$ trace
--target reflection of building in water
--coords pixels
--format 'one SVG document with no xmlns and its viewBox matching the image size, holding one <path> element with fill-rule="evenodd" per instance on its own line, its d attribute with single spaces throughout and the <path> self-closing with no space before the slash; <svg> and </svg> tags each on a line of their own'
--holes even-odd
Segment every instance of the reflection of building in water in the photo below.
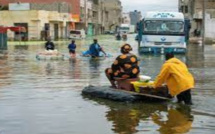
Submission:
<svg viewBox="0 0 215 134">
<path fill-rule="evenodd" d="M 185 133 L 189 132 L 192 126 L 193 118 L 190 114 L 190 110 L 189 107 L 178 107 L 180 108 L 173 109 L 169 109 L 167 114 L 166 117 L 167 118 L 165 121 L 163 115 L 158 114 L 160 113 L 155 113 L 152 115 L 152 119 L 154 122 L 155 123 L 160 126 L 159 130 L 158 131 L 162 134 L 173 134 L 177 133 L 177 134 L 181 133 Z"/>
<path fill-rule="evenodd" d="M 90 71 L 89 69 L 90 73 L 90 79 L 94 79 L 99 77 L 100 75 L 100 60 L 98 59 L 93 59 L 93 58 L 89 60 L 90 65 L 89 63 L 90 67 L 89 65 Z"/>
<path fill-rule="evenodd" d="M 0 66 L 1 64 L 0 69 L 0 79 L 1 83 L 0 81 L 0 87 L 1 87 L 11 84 L 10 79 L 9 81 L 10 77 L 11 69 L 12 68 L 8 67 L 7 56 L 8 58 L 7 54 L 5 54 L 1 56 L 1 53 L 0 55 Z"/>
<path fill-rule="evenodd" d="M 47 63 L 46 68 L 45 66 L 46 74 L 47 75 L 51 75 L 53 71 L 53 69 L 50 63 Z"/>
<path fill-rule="evenodd" d="M 75 58 L 76 59 L 70 59 L 70 65 L 71 71 L 69 70 L 72 77 L 72 79 L 80 79 L 81 75 L 81 70 L 80 61 Z"/>
</svg>

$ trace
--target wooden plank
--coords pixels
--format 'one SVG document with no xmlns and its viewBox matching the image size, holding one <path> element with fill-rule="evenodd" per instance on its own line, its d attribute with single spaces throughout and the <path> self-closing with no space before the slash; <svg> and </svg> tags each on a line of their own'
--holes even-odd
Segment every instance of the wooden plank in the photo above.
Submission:
<svg viewBox="0 0 215 134">
<path fill-rule="evenodd" d="M 135 92 L 122 90 L 120 89 L 115 89 L 118 90 L 128 93 L 139 96 L 143 96 L 148 97 L 159 99 L 166 100 L 172 100 L 170 99 L 165 97 L 159 96 L 148 94 L 139 93 Z"/>
</svg>

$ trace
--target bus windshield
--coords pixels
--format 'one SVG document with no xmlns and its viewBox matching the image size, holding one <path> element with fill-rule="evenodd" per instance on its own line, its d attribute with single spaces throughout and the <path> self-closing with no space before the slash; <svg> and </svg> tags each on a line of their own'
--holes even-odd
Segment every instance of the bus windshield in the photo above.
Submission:
<svg viewBox="0 0 215 134">
<path fill-rule="evenodd" d="M 164 20 L 166 21 L 162 20 L 147 20 L 146 22 L 145 20 L 144 27 L 144 33 L 151 34 L 159 34 L 164 35 L 162 34 L 166 35 L 167 33 L 167 35 L 178 34 L 183 34 L 184 32 L 184 22 L 182 21 L 176 21 Z"/>
</svg>

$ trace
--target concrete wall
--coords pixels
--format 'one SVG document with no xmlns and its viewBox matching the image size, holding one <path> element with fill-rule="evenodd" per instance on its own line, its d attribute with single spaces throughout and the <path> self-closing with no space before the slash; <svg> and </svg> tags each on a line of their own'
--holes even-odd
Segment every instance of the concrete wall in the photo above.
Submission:
<svg viewBox="0 0 215 134">
<path fill-rule="evenodd" d="M 138 21 L 139 22 L 140 21 L 142 16 L 141 17 L 141 12 L 135 10 L 135 11 L 129 13 L 130 15 L 130 19 L 131 23 L 129 24 L 133 25 L 136 25 Z"/>
<path fill-rule="evenodd" d="M 106 18 L 105 25 L 105 30 L 110 30 L 114 31 L 116 27 L 120 25 L 121 24 L 122 16 L 122 9 L 121 2 L 118 0 L 104 0 L 104 9 L 105 7 L 104 11 L 108 14 L 105 14 L 109 16 L 106 16 L 107 20 Z"/>
<path fill-rule="evenodd" d="M 211 38 L 215 39 L 215 19 L 206 19 L 206 23 L 205 30 L 206 30 L 205 35 L 207 38 Z"/>
<path fill-rule="evenodd" d="M 63 13 L 69 13 L 71 12 L 71 8 L 69 4 L 68 3 L 60 2 L 55 2 L 53 3 L 48 4 L 40 3 L 33 3 L 29 4 L 31 5 L 31 10 L 40 10 L 53 11 L 57 11 Z"/>
<path fill-rule="evenodd" d="M 63 3 L 68 3 L 71 7 L 71 13 L 75 14 L 79 14 L 80 12 L 80 0 L 17 0 L 19 1 L 15 0 L 0 0 L 0 5 L 8 5 L 8 3 L 18 2 L 25 3 L 31 3 L 44 4 L 44 6 L 50 6 L 48 5 L 56 2 L 61 3 L 65 2 Z"/>
</svg>

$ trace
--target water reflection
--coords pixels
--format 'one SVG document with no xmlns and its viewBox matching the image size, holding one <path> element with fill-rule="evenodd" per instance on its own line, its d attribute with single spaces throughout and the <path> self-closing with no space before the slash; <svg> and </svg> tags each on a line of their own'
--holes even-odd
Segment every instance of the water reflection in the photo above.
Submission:
<svg viewBox="0 0 215 134">
<path fill-rule="evenodd" d="M 177 105 L 154 103 L 144 103 L 144 102 L 128 104 L 126 103 L 117 103 L 101 99 L 96 99 L 89 97 L 84 96 L 86 97 L 85 98 L 92 100 L 102 105 L 103 105 L 107 106 L 109 110 L 106 113 L 106 117 L 108 121 L 112 123 L 112 130 L 114 133 L 121 134 L 132 134 L 136 133 L 147 132 L 151 133 L 155 131 L 156 130 L 161 134 L 174 134 L 185 133 L 189 132 L 192 127 L 193 120 L 193 116 L 191 115 L 191 111 L 190 107 L 182 105 Z"/>
<path fill-rule="evenodd" d="M 193 117 L 191 114 L 191 112 L 190 107 L 183 106 L 179 106 L 175 108 L 172 108 L 174 107 L 169 108 L 166 114 L 162 115 L 162 112 L 156 112 L 151 115 L 151 117 L 154 123 L 155 123 L 161 127 L 157 130 L 162 134 L 174 134 L 185 133 L 189 132 L 192 127 Z"/>
<path fill-rule="evenodd" d="M 186 57 L 186 64 L 190 69 L 190 67 L 195 68 L 200 68 L 204 67 L 204 54 L 202 50 L 202 46 L 196 45 L 197 44 L 193 45 L 195 44 L 191 44 L 189 45 L 188 46 L 188 51 Z"/>
<path fill-rule="evenodd" d="M 0 87 L 2 87 L 10 84 L 12 83 L 8 81 L 10 78 L 10 74 L 12 70 L 10 66 L 9 68 L 8 65 L 9 65 L 7 59 L 8 59 L 8 55 L 7 51 L 0 51 L 0 80 L 1 78 Z"/>
<path fill-rule="evenodd" d="M 73 58 L 69 60 L 70 66 L 69 72 L 71 73 L 69 73 L 71 76 L 71 78 L 76 79 L 80 79 L 81 77 L 81 73 L 82 75 L 81 70 L 81 64 L 80 66 L 81 62 L 80 64 L 81 61 L 75 58 Z"/>
<path fill-rule="evenodd" d="M 100 75 L 100 61 L 101 63 L 100 59 L 92 58 L 90 58 L 89 61 L 90 75 L 90 79 L 95 79 L 99 77 Z"/>
<path fill-rule="evenodd" d="M 53 69 L 51 63 L 47 63 L 45 69 L 46 75 L 51 75 L 53 71 Z"/>
<path fill-rule="evenodd" d="M 4 128 L 6 133 L 14 134 L 19 133 L 25 134 L 31 132 L 38 134 L 49 133 L 53 134 L 60 133 L 64 134 L 69 133 L 91 133 L 95 134 L 100 133 L 104 134 L 117 133 L 124 134 L 141 133 L 160 133 L 165 134 L 184 133 L 189 131 L 189 133 L 213 133 L 214 129 L 214 117 L 206 114 L 199 115 L 194 113 L 195 121 L 189 111 L 181 106 L 169 106 L 172 104 L 165 104 L 147 103 L 143 102 L 132 104 L 120 103 L 94 99 L 93 100 L 83 99 L 81 95 L 81 90 L 86 86 L 90 84 L 96 86 L 109 84 L 104 74 L 104 69 L 109 67 L 119 53 L 119 47 L 123 42 L 114 41 L 114 37 L 104 36 L 99 40 L 107 52 L 111 53 L 113 57 L 100 60 L 85 58 L 79 56 L 75 59 L 60 61 L 36 61 L 35 56 L 38 51 L 44 51 L 44 45 L 31 45 L 27 46 L 23 45 L 8 45 L 8 56 L 0 56 L 0 116 L 0 131 Z M 187 56 L 177 55 L 177 57 L 181 59 L 187 63 L 193 75 L 195 76 L 197 89 L 193 90 L 193 94 L 194 108 L 198 111 L 205 113 L 210 112 L 214 113 L 215 109 L 214 104 L 214 89 L 215 61 L 213 56 L 215 48 L 211 46 L 205 46 L 206 50 L 210 51 L 205 58 L 202 54 L 201 47 L 190 45 Z M 164 56 L 140 55 L 141 63 L 141 74 L 150 75 L 153 79 L 158 74 L 162 65 L 165 61 Z M 88 44 L 93 40 L 88 40 L 81 41 L 76 49 L 79 54 L 84 48 L 88 48 Z M 68 55 L 67 45 L 63 44 L 57 44 L 58 51 Z M 128 42 L 134 49 L 133 53 L 137 55 L 137 46 L 132 37 Z M 26 133 L 21 130 L 29 130 Z M 191 126 L 194 126 L 190 132 Z"/>
</svg>

